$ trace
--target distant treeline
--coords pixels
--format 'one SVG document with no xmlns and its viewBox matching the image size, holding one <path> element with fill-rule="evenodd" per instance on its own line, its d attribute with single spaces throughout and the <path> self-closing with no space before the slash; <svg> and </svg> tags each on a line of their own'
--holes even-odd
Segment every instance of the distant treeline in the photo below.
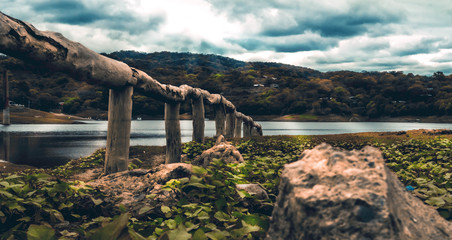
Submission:
<svg viewBox="0 0 452 240">
<path fill-rule="evenodd" d="M 309 114 L 320 115 L 335 114 L 345 116 L 356 114 L 364 117 L 375 118 L 385 116 L 415 116 L 452 115 L 452 75 L 446 76 L 441 72 L 432 73 L 432 76 L 423 76 L 400 72 L 363 72 L 339 71 L 323 73 L 312 69 L 276 63 L 244 62 L 216 55 L 162 52 L 149 54 L 132 51 L 121 51 L 104 55 L 124 62 L 131 66 L 141 69 L 159 81 L 177 86 L 184 84 L 202 88 L 214 93 L 221 93 L 234 103 L 238 110 L 249 115 L 266 115 Z M 63 73 L 44 72 L 39 66 L 31 66 L 13 58 L 0 57 L 0 67 L 10 69 L 10 99 L 26 106 L 47 111 L 62 109 L 63 112 L 73 114 L 87 112 L 106 111 L 108 106 L 108 89 L 103 88 L 76 81 Z M 160 102 L 139 94 L 134 94 L 133 115 L 162 115 L 164 105 Z M 190 104 L 183 104 L 181 112 L 190 112 Z"/>
</svg>

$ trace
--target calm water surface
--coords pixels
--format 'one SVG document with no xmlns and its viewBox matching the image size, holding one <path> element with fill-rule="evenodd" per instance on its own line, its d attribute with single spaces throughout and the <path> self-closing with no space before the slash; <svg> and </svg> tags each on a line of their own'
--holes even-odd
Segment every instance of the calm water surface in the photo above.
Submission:
<svg viewBox="0 0 452 240">
<path fill-rule="evenodd" d="M 19 164 L 24 164 L 43 167 L 49 167 L 64 164 L 69 160 L 89 155 L 99 148 L 106 147 L 107 121 L 90 121 L 85 124 L 15 124 L 8 126 L 0 126 L 0 159 Z M 418 129 L 452 129 L 452 124 L 420 123 L 361 122 L 281 122 L 261 121 L 264 135 L 315 135 L 348 133 L 396 131 Z M 151 120 L 149 121 L 132 121 L 131 138 L 131 145 L 165 145 L 164 120 Z M 187 142 L 191 140 L 192 128 L 192 120 L 181 120 L 182 141 Z M 211 137 L 215 135 L 215 126 L 214 121 L 206 121 L 205 135 Z"/>
</svg>

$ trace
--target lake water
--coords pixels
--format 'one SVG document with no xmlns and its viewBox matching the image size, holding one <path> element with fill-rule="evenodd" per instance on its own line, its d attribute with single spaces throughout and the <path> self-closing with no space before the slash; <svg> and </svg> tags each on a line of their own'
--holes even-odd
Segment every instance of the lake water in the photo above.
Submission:
<svg viewBox="0 0 452 240">
<path fill-rule="evenodd" d="M 43 167 L 49 167 L 64 164 L 69 160 L 89 155 L 99 148 L 106 147 L 107 121 L 90 121 L 85 124 L 13 124 L 9 126 L 0 126 L 0 149 L 0 158 L 17 164 L 24 164 Z M 382 122 L 283 122 L 261 121 L 264 135 L 316 135 L 367 132 L 379 132 L 421 129 L 452 129 L 452 124 L 428 123 L 404 123 Z M 164 120 L 151 120 L 149 121 L 132 121 L 131 138 L 131 145 L 165 145 Z M 192 129 L 192 120 L 181 120 L 182 142 L 191 141 Z M 206 121 L 205 135 L 211 137 L 215 135 L 215 121 Z"/>
</svg>

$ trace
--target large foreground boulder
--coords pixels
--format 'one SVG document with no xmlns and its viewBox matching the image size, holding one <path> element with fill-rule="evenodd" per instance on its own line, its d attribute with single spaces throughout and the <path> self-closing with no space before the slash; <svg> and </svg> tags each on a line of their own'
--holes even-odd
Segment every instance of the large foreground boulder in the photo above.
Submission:
<svg viewBox="0 0 452 240">
<path fill-rule="evenodd" d="M 385 165 L 380 150 L 368 146 L 359 151 L 340 151 L 326 144 L 322 144 L 311 150 L 306 150 L 299 161 L 286 165 L 283 171 L 279 188 L 279 193 L 272 216 L 271 225 L 267 235 L 267 239 L 371 239 L 452 239 L 452 225 L 439 215 L 433 207 L 428 206 L 408 192 L 397 178 Z"/>
</svg>

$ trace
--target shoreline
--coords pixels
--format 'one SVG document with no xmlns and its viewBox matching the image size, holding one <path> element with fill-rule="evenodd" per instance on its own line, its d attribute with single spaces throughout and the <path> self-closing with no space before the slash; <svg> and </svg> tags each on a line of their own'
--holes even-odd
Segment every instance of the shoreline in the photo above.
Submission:
<svg viewBox="0 0 452 240">
<path fill-rule="evenodd" d="M 425 117 L 415 116 L 392 117 L 370 118 L 365 118 L 357 116 L 352 117 L 348 116 L 347 117 L 336 115 L 319 116 L 313 115 L 286 115 L 282 116 L 278 115 L 256 115 L 251 117 L 256 121 L 270 121 L 293 122 L 403 122 L 435 123 L 452 123 L 452 116 L 429 116 Z M 164 120 L 163 116 L 139 116 L 143 120 Z M 192 120 L 191 115 L 185 113 L 180 115 L 180 120 Z M 137 120 L 138 116 L 134 116 L 131 120 Z M 214 120 L 214 118 L 205 118 L 210 120 Z"/>
<path fill-rule="evenodd" d="M 348 133 L 313 135 L 278 135 L 260 136 L 256 138 L 293 138 L 304 137 L 313 140 L 317 140 L 320 145 L 321 142 L 338 141 L 348 141 L 351 139 L 370 139 L 368 138 L 378 139 L 382 141 L 395 140 L 399 140 L 420 139 L 425 140 L 434 138 L 438 136 L 442 136 L 447 138 L 452 139 L 452 130 L 442 129 L 419 129 L 415 130 L 382 132 L 368 132 Z M 130 146 L 130 154 L 129 158 L 131 162 L 135 158 L 148 158 L 158 154 L 165 154 L 165 146 L 149 145 L 136 145 L 134 146 Z M 38 169 L 43 167 L 34 166 L 23 164 L 17 164 L 0 159 L 0 174 L 9 173 L 30 169 Z M 236 141 L 240 138 L 231 139 L 232 143 Z M 53 169 L 51 168 L 42 168 L 45 169 Z M 93 154 L 99 150 L 98 148 Z M 85 158 L 90 156 L 80 157 Z M 104 147 L 99 149 L 105 149 Z"/>
<path fill-rule="evenodd" d="M 452 123 L 452 116 L 429 116 L 425 117 L 417 116 L 387 117 L 373 118 L 364 118 L 360 116 L 349 116 L 329 115 L 325 116 L 307 115 L 285 115 L 283 116 L 271 115 L 254 116 L 253 118 L 257 121 L 278 121 L 301 122 L 407 122 L 430 123 Z"/>
<path fill-rule="evenodd" d="M 321 116 L 306 114 L 293 114 L 289 115 L 258 115 L 252 116 L 255 121 L 270 121 L 293 122 L 407 122 L 430 123 L 452 123 L 452 116 L 411 116 L 391 117 L 369 118 L 356 115 L 350 116 L 343 116 L 331 114 L 329 115 Z M 11 124 L 84 124 L 83 121 L 92 120 L 84 116 L 77 116 L 60 113 L 46 112 L 33 109 L 13 107 L 15 108 L 11 108 Z M 136 121 L 138 117 L 143 120 L 164 120 L 163 115 L 139 115 L 131 118 Z M 187 113 L 180 114 L 180 120 L 190 120 L 192 119 L 191 115 Z M 102 121 L 107 121 L 107 119 L 98 119 Z M 0 111 L 0 117 L 1 119 L 3 114 Z"/>
<path fill-rule="evenodd" d="M 332 115 L 321 116 L 305 114 L 299 115 L 258 115 L 252 116 L 254 120 L 259 121 L 270 121 L 293 122 L 408 122 L 431 123 L 452 123 L 452 116 L 413 116 L 391 117 L 369 118 L 365 118 L 361 116 L 353 115 L 355 116 L 348 116 Z M 139 117 L 143 120 L 164 120 L 163 116 L 140 116 L 136 116 L 131 119 L 135 120 Z M 185 113 L 180 115 L 180 120 L 190 120 L 192 119 L 190 114 Z M 209 118 L 209 120 L 214 120 L 213 118 Z"/>
<path fill-rule="evenodd" d="M 80 121 L 88 120 L 88 119 L 76 116 L 59 113 L 47 112 L 29 108 L 23 107 L 10 107 L 10 124 L 84 124 Z M 0 118 L 3 118 L 3 112 L 0 112 Z"/>
</svg>

